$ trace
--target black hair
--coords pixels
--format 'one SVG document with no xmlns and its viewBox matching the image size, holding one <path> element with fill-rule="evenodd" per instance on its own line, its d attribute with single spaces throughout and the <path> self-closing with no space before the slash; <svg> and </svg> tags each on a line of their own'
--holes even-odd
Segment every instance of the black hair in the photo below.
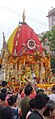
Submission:
<svg viewBox="0 0 55 119">
<path fill-rule="evenodd" d="M 2 87 L 5 87 L 7 85 L 7 81 L 2 81 Z"/>
<path fill-rule="evenodd" d="M 36 94 L 39 94 L 44 93 L 44 90 L 42 89 L 38 89 L 36 92 Z"/>
<path fill-rule="evenodd" d="M 16 97 L 14 95 L 10 96 L 7 100 L 10 107 L 11 106 L 16 102 Z"/>
<path fill-rule="evenodd" d="M 35 99 L 35 103 L 37 104 L 35 104 L 37 109 L 42 109 L 45 105 L 46 107 L 46 105 L 49 100 L 49 98 L 46 94 L 42 93 L 44 94 L 40 94 L 36 95 Z"/>
<path fill-rule="evenodd" d="M 30 108 L 33 109 L 35 108 L 35 98 L 32 98 L 29 102 Z"/>
<path fill-rule="evenodd" d="M 50 110 L 51 112 L 55 109 L 55 105 L 54 101 L 50 100 L 49 101 L 46 106 L 47 107 L 44 113 L 44 116 L 50 116 Z"/>
<path fill-rule="evenodd" d="M 31 85 L 30 84 L 26 85 L 26 86 L 24 91 L 27 96 L 30 95 L 30 94 L 33 89 Z"/>
<path fill-rule="evenodd" d="M 4 106 L 1 110 L 0 118 L 3 119 L 14 119 L 14 115 L 12 109 L 8 106 Z"/>
</svg>

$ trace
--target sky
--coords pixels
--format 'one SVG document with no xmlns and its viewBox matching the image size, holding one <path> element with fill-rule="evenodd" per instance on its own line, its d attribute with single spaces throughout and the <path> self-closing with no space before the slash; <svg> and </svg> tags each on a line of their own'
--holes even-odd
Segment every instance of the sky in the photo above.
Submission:
<svg viewBox="0 0 55 119">
<path fill-rule="evenodd" d="M 34 31 L 38 34 L 39 34 L 48 30 L 49 30 L 48 23 L 48 18 L 47 16 L 50 9 L 51 11 L 52 7 L 55 8 L 55 0 L 0 0 L 0 50 L 1 50 L 3 42 L 3 37 L 2 32 L 4 32 L 5 36 L 5 38 L 6 42 L 7 42 L 10 36 L 16 27 L 18 26 L 20 20 L 22 23 L 22 17 L 23 11 L 25 8 L 25 15 L 26 17 L 25 22 L 32 28 L 33 28 Z"/>
</svg>

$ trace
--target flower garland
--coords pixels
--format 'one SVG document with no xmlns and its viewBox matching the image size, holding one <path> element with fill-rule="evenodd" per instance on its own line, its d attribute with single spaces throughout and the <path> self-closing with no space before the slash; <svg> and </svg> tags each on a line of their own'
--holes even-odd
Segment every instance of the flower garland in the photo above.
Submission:
<svg viewBox="0 0 55 119">
<path fill-rule="evenodd" d="M 29 61 L 31 62 L 34 61 L 34 57 L 31 55 L 27 55 L 28 62 Z"/>
<path fill-rule="evenodd" d="M 15 64 L 17 63 L 19 58 L 18 57 L 14 59 L 15 58 L 11 57 L 11 61 L 14 65 Z"/>
</svg>

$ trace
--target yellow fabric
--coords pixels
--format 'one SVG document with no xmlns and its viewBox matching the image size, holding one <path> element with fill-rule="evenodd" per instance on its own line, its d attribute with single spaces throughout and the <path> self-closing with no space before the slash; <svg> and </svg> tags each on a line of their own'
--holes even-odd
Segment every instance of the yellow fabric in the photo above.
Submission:
<svg viewBox="0 0 55 119">
<path fill-rule="evenodd" d="M 12 53 L 13 45 L 15 35 L 18 28 L 18 26 L 14 31 L 10 37 L 7 42 L 9 52 Z"/>
</svg>

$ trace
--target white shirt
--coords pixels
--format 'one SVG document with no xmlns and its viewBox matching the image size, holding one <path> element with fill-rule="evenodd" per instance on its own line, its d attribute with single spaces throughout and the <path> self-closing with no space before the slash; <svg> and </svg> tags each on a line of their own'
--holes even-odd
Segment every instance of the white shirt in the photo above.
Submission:
<svg viewBox="0 0 55 119">
<path fill-rule="evenodd" d="M 33 112 L 32 111 L 28 111 L 27 116 L 26 114 L 26 119 L 28 119 L 29 115 Z"/>
<path fill-rule="evenodd" d="M 53 93 L 49 95 L 48 95 L 51 101 L 52 100 L 53 100 L 55 104 L 55 94 Z"/>
</svg>

